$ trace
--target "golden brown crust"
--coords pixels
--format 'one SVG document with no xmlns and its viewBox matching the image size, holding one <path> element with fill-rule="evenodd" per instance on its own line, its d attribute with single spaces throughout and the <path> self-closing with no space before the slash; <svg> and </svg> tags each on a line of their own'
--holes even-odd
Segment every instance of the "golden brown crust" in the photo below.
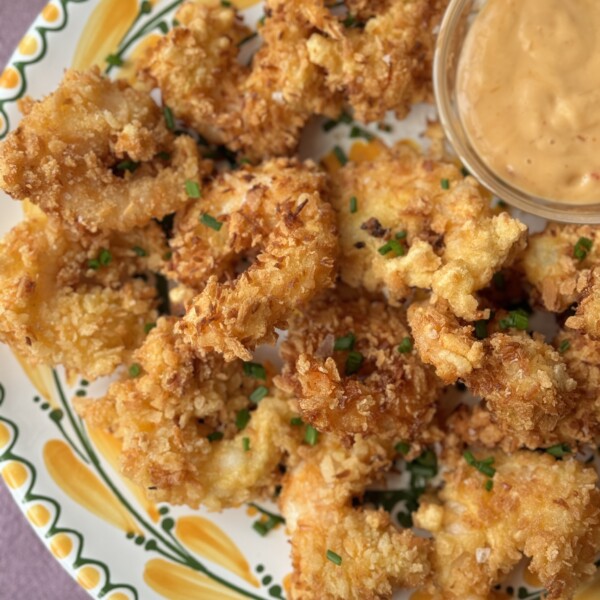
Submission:
<svg viewBox="0 0 600 600">
<path fill-rule="evenodd" d="M 90 231 L 105 230 L 127 231 L 146 224 L 153 218 L 159 218 L 178 209 L 188 200 L 185 190 L 186 180 L 199 181 L 211 164 L 201 161 L 194 141 L 186 136 L 176 137 L 168 131 L 161 112 L 149 95 L 133 89 L 123 81 L 112 82 L 93 69 L 85 72 L 67 71 L 62 82 L 55 92 L 31 106 L 20 124 L 0 145 L 0 187 L 17 200 L 30 199 L 47 213 L 56 215 L 71 226 L 82 226 Z M 116 167 L 124 160 L 141 164 L 132 172 Z M 171 155 L 167 161 L 156 156 L 163 151 Z"/>
<path fill-rule="evenodd" d="M 194 348 L 220 352 L 229 360 L 238 357 L 249 360 L 251 356 L 250 350 L 260 343 L 274 341 L 276 327 L 284 327 L 293 311 L 308 301 L 316 294 L 332 284 L 334 264 L 337 253 L 337 241 L 334 211 L 322 197 L 323 179 L 313 166 L 280 158 L 254 170 L 241 171 L 236 175 L 243 182 L 238 191 L 246 191 L 244 208 L 232 216 L 232 233 L 239 227 L 247 210 L 256 224 L 253 230 L 258 234 L 253 238 L 244 233 L 239 241 L 242 248 L 255 247 L 257 254 L 255 262 L 235 280 L 220 283 L 216 275 L 211 276 L 203 290 L 191 302 L 183 319 L 178 325 L 178 331 Z M 221 204 L 222 208 L 217 214 L 227 213 L 227 205 Z M 257 177 L 246 181 L 249 173 L 254 173 Z M 240 205 L 239 199 L 233 202 L 234 208 Z M 219 202 L 227 200 L 225 195 Z"/>
<path fill-rule="evenodd" d="M 524 555 L 531 559 L 528 569 L 539 578 L 550 600 L 569 600 L 580 582 L 595 573 L 594 561 L 600 548 L 600 493 L 596 487 L 597 477 L 595 470 L 569 458 L 559 461 L 550 455 L 521 451 L 509 456 L 497 451 L 475 449 L 473 453 L 478 460 L 494 457 L 493 487 L 489 492 L 485 486 L 487 477 L 468 464 L 458 451 L 450 451 L 444 461 L 444 486 L 435 497 L 425 498 L 415 516 L 417 526 L 429 530 L 434 536 L 432 589 L 446 600 L 462 600 L 466 598 L 488 598 L 492 587 L 503 580 Z"/>
<path fill-rule="evenodd" d="M 406 144 L 399 144 L 391 150 L 381 145 L 379 155 L 373 160 L 351 162 L 332 175 L 333 185 L 332 202 L 337 211 L 341 246 L 340 266 L 342 281 L 354 287 L 362 286 L 372 292 L 386 292 L 391 302 L 400 302 L 408 296 L 411 288 L 432 288 L 439 297 L 447 299 L 457 315 L 472 321 L 483 316 L 474 293 L 489 284 L 494 273 L 505 264 L 510 264 L 516 254 L 525 244 L 526 226 L 503 213 L 494 217 L 486 194 L 472 177 L 464 178 L 454 164 L 429 159 Z M 397 257 L 392 250 L 383 255 L 377 251 L 390 240 L 403 246 L 406 254 Z M 357 201 L 357 210 L 351 213 L 350 200 L 354 196 Z M 399 241 L 394 236 L 406 232 L 406 236 Z"/>
<path fill-rule="evenodd" d="M 342 437 L 356 435 L 387 435 L 394 439 L 412 440 L 418 437 L 433 416 L 441 383 L 430 368 L 422 364 L 414 349 L 401 353 L 398 348 L 405 338 L 412 344 L 403 309 L 391 307 L 380 301 L 372 301 L 364 295 L 345 300 L 340 293 L 329 293 L 312 302 L 307 308 L 296 313 L 291 321 L 287 340 L 281 345 L 281 354 L 285 363 L 282 375 L 275 384 L 295 394 L 302 418 L 320 430 L 333 432 Z M 362 353 L 363 362 L 356 374 L 346 375 L 345 366 L 350 350 L 334 350 L 335 340 L 350 335 L 355 336 L 353 351 Z"/>
</svg>

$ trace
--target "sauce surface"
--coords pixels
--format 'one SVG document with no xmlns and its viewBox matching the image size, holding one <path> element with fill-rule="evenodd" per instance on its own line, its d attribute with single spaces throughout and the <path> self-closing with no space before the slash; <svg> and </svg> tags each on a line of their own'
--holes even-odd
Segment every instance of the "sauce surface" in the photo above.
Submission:
<svg viewBox="0 0 600 600">
<path fill-rule="evenodd" d="M 460 57 L 457 76 L 457 98 L 460 115 L 469 138 L 482 159 L 497 175 L 525 192 L 548 199 L 569 204 L 587 204 L 600 202 L 600 0 L 488 0 L 470 28 Z"/>
</svg>

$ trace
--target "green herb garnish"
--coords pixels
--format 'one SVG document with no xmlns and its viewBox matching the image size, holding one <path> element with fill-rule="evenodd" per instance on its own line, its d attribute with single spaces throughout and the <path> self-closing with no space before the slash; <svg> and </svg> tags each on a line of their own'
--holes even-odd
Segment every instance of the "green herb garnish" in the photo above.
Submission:
<svg viewBox="0 0 600 600">
<path fill-rule="evenodd" d="M 348 159 L 344 151 L 340 146 L 336 145 L 333 149 L 333 152 L 338 161 L 341 165 L 341 166 L 345 166 L 348 162 Z"/>
<path fill-rule="evenodd" d="M 363 138 L 369 141 L 373 140 L 375 136 L 367 130 L 364 129 L 358 126 L 353 126 L 350 133 L 350 138 Z"/>
<path fill-rule="evenodd" d="M 244 374 L 250 377 L 261 380 L 266 380 L 266 372 L 265 368 L 262 364 L 254 362 L 244 362 L 243 366 Z"/>
<path fill-rule="evenodd" d="M 201 198 L 201 191 L 199 185 L 196 181 L 188 180 L 185 183 L 185 187 L 188 197 L 195 199 Z"/>
<path fill-rule="evenodd" d="M 491 478 L 495 475 L 496 469 L 492 465 L 494 462 L 494 457 L 490 457 L 482 460 L 477 460 L 471 452 L 468 450 L 464 452 L 463 456 L 467 463 L 471 466 L 475 468 L 483 474 Z"/>
<path fill-rule="evenodd" d="M 358 202 L 356 196 L 352 196 L 350 199 L 350 212 L 352 213 L 356 213 L 358 209 Z"/>
<path fill-rule="evenodd" d="M 157 324 L 156 322 L 149 322 L 144 325 L 144 330 L 145 334 L 147 334 L 158 325 Z"/>
<path fill-rule="evenodd" d="M 441 188 L 444 190 L 449 190 L 450 188 L 450 184 L 449 179 L 443 178 L 445 179 L 441 179 Z"/>
<path fill-rule="evenodd" d="M 593 243 L 591 239 L 584 237 L 580 237 L 574 247 L 574 257 L 581 261 L 585 259 L 592 247 Z"/>
<path fill-rule="evenodd" d="M 525 310 L 521 309 L 517 309 L 509 312 L 508 317 L 500 320 L 499 325 L 501 329 L 505 330 L 509 328 L 515 328 L 524 331 L 528 329 L 529 325 L 529 318 L 528 314 Z"/>
<path fill-rule="evenodd" d="M 250 394 L 249 398 L 252 403 L 258 404 L 262 399 L 268 395 L 269 391 L 266 386 L 259 386 Z"/>
<path fill-rule="evenodd" d="M 563 444 L 558 444 L 550 447 L 546 449 L 546 452 L 557 458 L 561 458 L 566 455 L 571 453 L 571 449 L 569 445 L 562 443 Z"/>
<path fill-rule="evenodd" d="M 173 114 L 171 109 L 169 106 L 165 105 L 163 108 L 163 112 L 166 124 L 169 130 L 173 131 L 175 128 L 175 122 Z"/>
<path fill-rule="evenodd" d="M 334 344 L 334 350 L 340 351 L 347 350 L 353 350 L 354 344 L 356 339 L 354 333 L 349 333 L 342 337 L 336 338 Z"/>
<path fill-rule="evenodd" d="M 122 58 L 115 54 L 109 54 L 105 59 L 106 63 L 111 66 L 115 66 L 118 67 L 122 66 L 124 61 L 123 62 Z"/>
<path fill-rule="evenodd" d="M 223 227 L 223 223 L 217 220 L 217 219 L 206 213 L 203 213 L 200 218 L 200 222 L 204 225 L 218 232 Z"/>
<path fill-rule="evenodd" d="M 236 427 L 241 431 L 246 427 L 250 420 L 250 413 L 248 409 L 243 409 L 238 411 L 236 415 Z"/>
<path fill-rule="evenodd" d="M 478 339 L 482 340 L 488 337 L 488 320 L 477 320 L 475 323 L 475 335 Z"/>
<path fill-rule="evenodd" d="M 389 241 L 378 249 L 378 251 L 381 255 L 385 255 L 392 251 L 396 257 L 405 255 L 406 251 L 404 245 L 397 240 L 394 239 Z"/>
<path fill-rule="evenodd" d="M 140 257 L 145 257 L 147 256 L 147 252 L 142 248 L 139 246 L 134 246 L 132 249 L 137 256 Z"/>
<path fill-rule="evenodd" d="M 570 347 L 570 342 L 567 338 L 560 343 L 559 348 L 560 349 L 558 349 L 561 354 L 567 351 Z"/>
<path fill-rule="evenodd" d="M 342 557 L 336 553 L 329 549 L 328 549 L 326 553 L 326 558 L 333 563 L 339 567 L 342 563 Z"/>
<path fill-rule="evenodd" d="M 217 431 L 215 431 L 209 434 L 208 433 L 207 439 L 211 442 L 222 440 L 224 436 L 223 432 Z"/>
<path fill-rule="evenodd" d="M 128 372 L 130 377 L 132 378 L 136 378 L 140 375 L 142 370 L 141 365 L 137 363 L 133 363 L 129 368 Z"/>
<path fill-rule="evenodd" d="M 247 437 L 243 437 L 242 440 L 242 445 L 245 452 L 248 452 L 250 449 L 250 438 Z"/>
<path fill-rule="evenodd" d="M 316 445 L 318 438 L 318 432 L 315 428 L 308 424 L 306 427 L 304 439 L 305 442 L 312 446 Z"/>
<path fill-rule="evenodd" d="M 356 351 L 350 351 L 347 358 L 345 365 L 345 375 L 351 375 L 357 372 L 360 368 L 364 360 L 363 356 L 360 352 Z"/>
</svg>

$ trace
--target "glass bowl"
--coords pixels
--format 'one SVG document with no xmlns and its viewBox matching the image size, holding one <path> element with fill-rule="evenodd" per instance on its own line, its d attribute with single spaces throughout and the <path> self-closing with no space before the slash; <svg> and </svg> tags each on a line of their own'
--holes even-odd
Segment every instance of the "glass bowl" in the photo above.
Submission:
<svg viewBox="0 0 600 600">
<path fill-rule="evenodd" d="M 485 0 L 451 0 L 441 25 L 437 41 L 433 70 L 433 82 L 437 106 L 441 123 L 449 140 L 458 156 L 470 173 L 495 195 L 510 204 L 524 211 L 553 220 L 574 223 L 600 223 L 600 202 L 593 204 L 588 203 L 584 204 L 564 203 L 535 196 L 517 187 L 499 176 L 482 160 L 470 140 L 467 132 L 462 123 L 457 101 L 456 78 L 459 60 L 465 39 L 471 25 L 479 12 L 485 4 Z"/>
</svg>

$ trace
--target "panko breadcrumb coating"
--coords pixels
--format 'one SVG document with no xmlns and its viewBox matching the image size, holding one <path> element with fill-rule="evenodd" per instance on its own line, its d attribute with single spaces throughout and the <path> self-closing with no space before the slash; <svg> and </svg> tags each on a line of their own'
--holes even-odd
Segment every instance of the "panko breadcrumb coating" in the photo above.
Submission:
<svg viewBox="0 0 600 600">
<path fill-rule="evenodd" d="M 578 292 L 580 292 L 580 300 L 575 315 L 570 317 L 566 321 L 566 326 L 576 330 L 582 331 L 596 339 L 600 339 L 600 266 L 589 273 L 588 277 L 578 279 Z"/>
<path fill-rule="evenodd" d="M 387 111 L 394 111 L 398 118 L 404 118 L 413 103 L 431 99 L 431 76 L 435 38 L 434 31 L 440 22 L 448 0 L 404 0 L 392 2 L 350 2 L 350 16 L 345 19 L 347 26 L 338 32 L 314 33 L 307 44 L 310 61 L 325 69 L 327 85 L 332 93 L 341 93 L 353 109 L 355 118 L 362 122 L 371 122 L 383 119 Z M 356 17 L 361 18 L 373 15 L 376 10 L 376 15 L 364 22 L 364 27 L 356 26 Z"/>
<path fill-rule="evenodd" d="M 393 453 L 389 447 L 372 438 L 365 440 L 358 438 L 349 449 L 330 435 L 323 435 L 313 448 L 303 447 L 300 453 L 302 459 L 285 477 L 279 502 L 291 539 L 294 571 L 291 582 L 291 599 L 296 600 L 375 600 L 391 598 L 393 590 L 400 587 L 414 587 L 423 583 L 430 570 L 428 556 L 429 542 L 416 536 L 409 530 L 400 531 L 391 522 L 387 512 L 352 507 L 352 497 L 362 495 L 366 486 L 378 478 L 382 470 L 388 466 Z M 328 551 L 333 552 L 342 561 L 339 565 L 327 557 Z"/>
<path fill-rule="evenodd" d="M 431 288 L 440 297 L 448 300 L 454 313 L 471 321 L 482 317 L 474 293 L 488 285 L 497 270 L 510 263 L 525 244 L 526 226 L 505 213 L 493 215 L 487 195 L 472 177 L 464 177 L 455 165 L 430 159 L 422 155 L 411 146 L 401 143 L 390 149 L 383 146 L 375 159 L 362 162 L 351 162 L 332 175 L 333 185 L 332 202 L 337 211 L 341 248 L 340 264 L 342 280 L 353 287 L 363 287 L 372 292 L 385 292 L 392 304 L 406 299 L 412 287 Z M 351 198 L 356 198 L 356 211 L 351 210 Z"/>
<path fill-rule="evenodd" d="M 520 451 L 509 456 L 501 452 L 472 448 L 472 454 L 478 460 L 493 459 L 493 486 L 489 491 L 485 486 L 489 478 L 472 466 L 457 452 L 452 452 L 444 462 L 444 485 L 436 496 L 422 498 L 420 508 L 414 516 L 416 525 L 431 532 L 434 538 L 432 590 L 442 600 L 488 599 L 493 586 L 503 580 L 524 556 L 530 558 L 529 570 L 538 577 L 550 600 L 571 600 L 580 581 L 588 578 L 596 572 L 594 562 L 600 549 L 600 493 L 596 486 L 598 478 L 595 469 L 570 458 L 558 460 L 548 454 Z"/>
<path fill-rule="evenodd" d="M 445 304 L 421 302 L 412 304 L 408 310 L 408 319 L 419 355 L 425 363 L 435 366 L 438 375 L 447 385 L 462 380 L 473 394 L 484 398 L 491 412 L 505 430 L 531 435 L 536 433 L 542 439 L 555 430 L 560 420 L 570 413 L 576 398 L 574 393 L 577 383 L 570 376 L 564 361 L 558 352 L 544 342 L 542 336 L 535 334 L 531 337 L 525 332 L 511 329 L 506 333 L 496 331 L 484 339 L 476 339 L 474 329 L 470 324 L 462 325 Z"/>
<path fill-rule="evenodd" d="M 275 327 L 284 327 L 293 311 L 333 283 L 334 265 L 337 254 L 337 240 L 334 211 L 323 198 L 323 177 L 311 163 L 304 164 L 286 159 L 278 159 L 255 169 L 246 169 L 228 176 L 234 187 L 217 184 L 217 193 L 208 197 L 206 207 L 214 211 L 214 219 L 229 213 L 228 224 L 211 237 L 217 244 L 212 251 L 219 261 L 226 262 L 229 247 L 235 252 L 255 250 L 256 258 L 251 266 L 236 279 L 220 282 L 219 264 L 215 264 L 217 274 L 209 277 L 205 287 L 190 303 L 183 319 L 178 325 L 178 331 L 195 349 L 221 352 L 227 361 L 238 357 L 248 361 L 251 357 L 250 350 L 260 343 L 275 341 Z M 211 266 L 212 257 L 208 257 L 201 269 Z M 191 265 L 200 264 L 191 251 Z M 205 203 L 200 200 L 199 208 L 204 211 Z M 187 226 L 181 222 L 178 232 Z"/>
<path fill-rule="evenodd" d="M 111 82 L 94 68 L 85 72 L 67 71 L 58 89 L 38 103 L 25 102 L 26 113 L 20 124 L 0 145 L 0 187 L 17 200 L 29 199 L 46 213 L 56 215 L 67 223 L 84 227 L 90 231 L 105 230 L 128 231 L 135 227 L 146 225 L 152 218 L 160 218 L 180 208 L 188 199 L 185 188 L 186 180 L 199 181 L 211 164 L 207 161 L 201 162 L 195 141 L 187 136 L 176 137 L 168 130 L 162 113 L 150 96 L 131 87 L 124 81 Z"/>
<path fill-rule="evenodd" d="M 180 25 L 167 34 L 157 45 L 150 49 L 140 64 L 140 76 L 161 89 L 164 102 L 171 107 L 175 115 L 211 142 L 224 145 L 253 159 L 291 154 L 296 149 L 301 131 L 311 115 L 315 113 L 336 117 L 341 110 L 341 99 L 327 91 L 322 72 L 308 60 L 306 42 L 314 28 L 294 2 L 272 2 L 266 6 L 268 17 L 259 31 L 264 43 L 254 57 L 250 66 L 244 66 L 238 62 L 239 47 L 250 34 L 234 8 L 215 3 L 185 2 L 175 15 Z M 334 21 L 324 7 L 320 6 L 319 17 Z"/>
<path fill-rule="evenodd" d="M 122 234 L 88 234 L 79 238 L 54 220 L 38 212 L 14 227 L 0 242 L 0 339 L 30 362 L 54 365 L 62 364 L 69 370 L 91 379 L 110 374 L 131 356 L 132 351 L 143 343 L 145 325 L 156 320 L 157 297 L 154 286 L 140 278 L 160 269 L 166 245 L 161 229 L 156 225 Z"/>
<path fill-rule="evenodd" d="M 344 438 L 357 434 L 368 435 L 387 435 L 394 439 L 413 440 L 424 430 L 435 412 L 435 403 L 441 390 L 441 382 L 430 367 L 423 364 L 413 348 L 404 310 L 355 293 L 346 300 L 340 292 L 332 292 L 321 297 L 292 317 L 287 340 L 280 346 L 285 368 L 275 384 L 295 395 L 303 419 L 322 431 L 330 431 Z M 354 373 L 348 373 L 348 364 L 358 351 L 361 363 Z M 343 349 L 335 348 L 343 343 Z"/>
<path fill-rule="evenodd" d="M 201 503 L 212 510 L 238 505 L 266 494 L 272 495 L 281 475 L 278 466 L 285 456 L 293 451 L 299 442 L 297 429 L 290 425 L 291 411 L 286 400 L 280 396 L 270 396 L 262 399 L 256 408 L 250 403 L 249 396 L 256 386 L 256 381 L 244 375 L 241 362 L 224 363 L 221 357 L 213 354 L 200 358 L 173 333 L 176 318 L 161 318 L 133 359 L 140 368 L 139 376 L 127 376 L 111 385 L 106 396 L 99 400 L 78 400 L 78 410 L 89 425 L 110 429 L 122 442 L 121 467 L 125 475 L 148 491 L 148 496 L 156 501 L 184 504 L 196 509 Z M 239 412 L 249 410 L 249 420 L 243 429 L 239 429 Z M 248 438 L 248 451 L 244 445 L 244 438 Z"/>
</svg>

